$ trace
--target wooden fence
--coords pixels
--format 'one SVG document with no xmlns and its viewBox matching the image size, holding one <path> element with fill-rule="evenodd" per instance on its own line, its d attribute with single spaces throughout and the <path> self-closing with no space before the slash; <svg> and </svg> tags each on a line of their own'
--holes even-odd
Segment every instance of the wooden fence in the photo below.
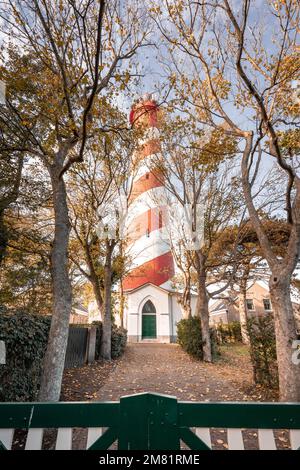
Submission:
<svg viewBox="0 0 300 470">
<path fill-rule="evenodd" d="M 96 327 L 70 326 L 69 331 L 68 341 L 66 353 L 65 364 L 65 368 L 69 368 L 81 366 L 87 363 L 93 362 L 95 358 L 96 338 Z"/>
</svg>

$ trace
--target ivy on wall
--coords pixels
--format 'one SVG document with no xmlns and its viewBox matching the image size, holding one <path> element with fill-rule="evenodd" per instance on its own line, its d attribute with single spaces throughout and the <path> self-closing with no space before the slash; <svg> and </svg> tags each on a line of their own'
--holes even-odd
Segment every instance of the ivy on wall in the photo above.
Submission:
<svg viewBox="0 0 300 470">
<path fill-rule="evenodd" d="M 5 341 L 6 351 L 6 365 L 0 365 L 0 401 L 31 401 L 37 399 L 40 383 L 40 378 L 43 359 L 47 344 L 49 331 L 50 327 L 51 317 L 47 316 L 30 314 L 20 311 L 13 314 L 0 314 L 0 340 Z"/>
</svg>

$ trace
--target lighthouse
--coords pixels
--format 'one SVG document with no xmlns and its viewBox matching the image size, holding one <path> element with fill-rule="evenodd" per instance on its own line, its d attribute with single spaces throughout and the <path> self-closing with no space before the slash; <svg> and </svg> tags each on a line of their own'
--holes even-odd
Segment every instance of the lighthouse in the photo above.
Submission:
<svg viewBox="0 0 300 470">
<path fill-rule="evenodd" d="M 181 295 L 172 288 L 172 278 L 174 274 L 174 263 L 168 237 L 167 222 L 166 192 L 163 168 L 164 158 L 161 145 L 160 134 L 161 111 L 156 101 L 150 95 L 146 95 L 133 104 L 130 115 L 131 126 L 138 128 L 141 136 L 136 149 L 132 158 L 131 190 L 126 223 L 126 253 L 130 266 L 127 274 L 123 281 L 123 289 L 125 294 L 124 325 L 128 332 L 128 342 L 153 342 L 168 343 L 176 341 L 176 324 L 182 317 L 183 312 L 179 300 Z M 194 311 L 196 303 L 196 296 L 192 293 L 191 306 Z"/>
<path fill-rule="evenodd" d="M 141 138 L 134 153 L 132 165 L 133 170 L 131 194 L 129 200 L 127 222 L 127 255 L 131 262 L 130 270 L 123 282 L 123 287 L 126 291 L 138 288 L 148 283 L 170 289 L 170 281 L 174 274 L 174 264 L 166 229 L 165 225 L 167 220 L 166 213 L 164 178 L 158 163 L 162 160 L 159 127 L 159 107 L 150 95 L 146 95 L 132 106 L 130 117 L 130 122 L 133 127 L 138 127 L 141 132 Z"/>
</svg>

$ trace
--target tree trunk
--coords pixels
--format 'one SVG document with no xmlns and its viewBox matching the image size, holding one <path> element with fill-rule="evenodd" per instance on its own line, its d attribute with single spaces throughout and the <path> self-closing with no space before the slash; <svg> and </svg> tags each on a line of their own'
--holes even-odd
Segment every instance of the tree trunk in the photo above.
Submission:
<svg viewBox="0 0 300 470">
<path fill-rule="evenodd" d="M 97 306 L 102 319 L 103 307 L 103 300 L 101 292 L 101 290 L 98 279 L 96 279 L 92 276 L 90 276 L 90 280 L 93 288 L 93 292 L 95 297 Z"/>
<path fill-rule="evenodd" d="M 198 294 L 195 315 L 200 317 L 202 334 L 203 346 L 203 360 L 207 362 L 212 362 L 212 351 L 210 334 L 209 321 L 208 296 L 206 285 L 206 276 L 205 265 L 206 259 L 205 255 L 200 250 L 196 250 L 194 254 L 194 262 L 195 268 L 197 272 L 197 286 Z"/>
<path fill-rule="evenodd" d="M 284 274 L 279 275 L 273 273 L 269 282 L 270 295 L 274 314 L 276 338 L 276 345 L 279 380 L 280 401 L 295 402 L 300 401 L 300 367 L 292 362 L 293 354 L 295 351 L 292 346 L 294 340 L 298 339 L 296 330 L 296 326 L 290 294 L 290 279 Z"/>
<path fill-rule="evenodd" d="M 112 241 L 106 240 L 106 256 L 104 270 L 104 309 L 102 323 L 102 337 L 100 353 L 102 358 L 106 360 L 111 360 L 111 335 L 112 323 L 111 300 L 111 288 L 112 266 L 112 254 L 113 248 Z"/>
<path fill-rule="evenodd" d="M 4 258 L 7 246 L 8 240 L 8 236 L 7 229 L 5 225 L 4 218 L 4 210 L 0 209 L 0 266 Z"/>
<path fill-rule="evenodd" d="M 183 317 L 184 319 L 188 319 L 192 316 L 191 305 L 191 297 L 190 276 L 190 272 L 184 274 L 184 278 L 185 282 L 184 291 L 182 297 Z"/>
<path fill-rule="evenodd" d="M 239 314 L 241 330 L 242 342 L 247 345 L 250 344 L 250 340 L 249 335 L 247 324 L 247 314 L 246 301 L 247 285 L 247 281 L 249 273 L 249 268 L 245 271 L 244 276 L 241 280 L 240 284 L 239 303 Z"/>
<path fill-rule="evenodd" d="M 62 178 L 59 178 L 60 166 L 51 167 L 50 171 L 53 193 L 53 202 L 55 221 L 55 229 L 54 240 L 51 253 L 51 266 L 53 298 L 53 307 L 52 318 L 47 349 L 45 354 L 41 386 L 39 397 L 40 401 L 58 401 L 60 396 L 61 386 L 68 338 L 69 324 L 72 302 L 72 292 L 68 269 L 68 247 L 70 228 L 68 213 L 65 184 Z"/>
<path fill-rule="evenodd" d="M 122 268 L 120 279 L 120 288 L 119 292 L 120 296 L 120 324 L 123 329 L 124 327 L 124 322 L 125 302 L 125 298 L 123 286 L 124 271 L 124 267 Z M 123 240 L 120 240 L 119 246 L 120 254 L 121 257 L 124 262 L 124 244 Z"/>
<path fill-rule="evenodd" d="M 122 280 L 121 278 L 120 287 L 120 324 L 123 329 L 124 327 L 124 317 L 125 299 L 123 287 Z"/>
<path fill-rule="evenodd" d="M 198 289 L 198 295 L 196 309 L 196 316 L 200 316 L 202 335 L 202 339 L 204 343 L 203 346 L 203 360 L 207 362 L 212 362 L 212 354 L 210 332 L 209 324 L 209 320 L 208 297 L 205 282 L 205 274 L 198 277 L 197 287 Z"/>
<path fill-rule="evenodd" d="M 22 153 L 18 159 L 18 165 L 16 174 L 14 176 L 11 192 L 3 198 L 0 202 L 0 267 L 3 262 L 8 242 L 8 232 L 6 227 L 4 218 L 5 216 L 5 210 L 13 203 L 17 201 L 19 195 L 19 191 L 21 180 L 23 168 L 24 160 L 24 154 Z"/>
<path fill-rule="evenodd" d="M 95 268 L 92 255 L 91 256 L 90 246 L 87 240 L 85 240 L 84 247 L 85 255 L 85 259 L 90 272 L 89 277 L 89 281 L 91 282 L 98 309 L 102 319 L 103 301 L 100 283 Z"/>
<path fill-rule="evenodd" d="M 184 303 L 182 304 L 183 312 L 183 319 L 186 319 L 191 318 L 192 314 L 191 313 L 191 306 L 188 304 Z"/>
<path fill-rule="evenodd" d="M 250 342 L 247 325 L 247 319 L 246 298 L 246 292 L 244 291 L 239 293 L 239 315 L 241 330 L 242 342 L 245 344 L 249 345 L 251 343 Z"/>
</svg>

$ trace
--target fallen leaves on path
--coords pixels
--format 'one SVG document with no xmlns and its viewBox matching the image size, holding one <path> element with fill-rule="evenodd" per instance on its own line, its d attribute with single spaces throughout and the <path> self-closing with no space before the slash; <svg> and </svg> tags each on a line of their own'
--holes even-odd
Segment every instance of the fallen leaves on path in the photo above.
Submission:
<svg viewBox="0 0 300 470">
<path fill-rule="evenodd" d="M 72 401 L 95 400 L 97 396 L 98 391 L 104 384 L 117 365 L 118 360 L 108 362 L 98 361 L 92 364 L 81 367 L 69 369 L 65 370 L 63 380 L 61 396 L 60 401 Z"/>
</svg>

